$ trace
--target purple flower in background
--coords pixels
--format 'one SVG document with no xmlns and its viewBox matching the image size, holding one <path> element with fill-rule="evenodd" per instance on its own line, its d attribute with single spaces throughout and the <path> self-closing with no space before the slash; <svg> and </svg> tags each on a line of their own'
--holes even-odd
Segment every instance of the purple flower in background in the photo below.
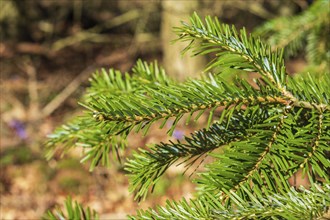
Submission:
<svg viewBox="0 0 330 220">
<path fill-rule="evenodd" d="M 9 124 L 10 127 L 14 129 L 18 137 L 19 135 L 20 139 L 27 139 L 27 135 L 24 124 L 23 123 L 19 121 L 14 119 L 15 120 L 12 120 Z"/>
<path fill-rule="evenodd" d="M 184 135 L 184 131 L 182 130 L 175 129 L 173 132 L 172 136 L 175 137 L 175 138 L 180 140 L 183 139 Z M 174 121 L 170 120 L 167 122 L 167 127 L 170 128 L 172 126 L 173 122 Z"/>
<path fill-rule="evenodd" d="M 183 139 L 184 135 L 184 132 L 181 130 L 179 130 L 175 129 L 172 136 L 175 137 L 175 138 L 180 140 Z"/>
</svg>

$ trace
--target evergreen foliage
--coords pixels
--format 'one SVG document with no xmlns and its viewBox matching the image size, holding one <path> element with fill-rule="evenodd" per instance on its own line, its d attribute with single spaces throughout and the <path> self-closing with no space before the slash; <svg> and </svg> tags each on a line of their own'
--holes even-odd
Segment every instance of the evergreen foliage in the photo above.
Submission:
<svg viewBox="0 0 330 220">
<path fill-rule="evenodd" d="M 46 217 L 45 215 L 45 219 L 52 220 L 56 220 L 61 219 L 59 220 L 67 219 L 71 219 L 88 220 L 92 219 L 95 220 L 99 219 L 97 214 L 94 210 L 90 210 L 90 208 L 84 209 L 81 204 L 72 201 L 70 197 L 65 201 L 65 205 L 66 213 L 65 215 L 58 207 L 55 211 L 51 212 L 49 210 Z"/>
<path fill-rule="evenodd" d="M 200 79 L 190 79 L 180 84 L 169 78 L 156 62 L 150 64 L 138 61 L 131 74 L 127 73 L 123 74 L 114 70 L 104 70 L 95 74 L 82 104 L 86 109 L 85 115 L 77 118 L 71 123 L 56 130 L 51 136 L 47 145 L 49 159 L 60 148 L 64 152 L 75 146 L 81 147 L 86 151 L 81 161 L 91 161 L 91 171 L 98 165 L 109 165 L 111 154 L 116 158 L 127 147 L 126 138 L 131 132 L 140 132 L 146 136 L 151 125 L 161 121 L 161 129 L 169 120 L 174 121 L 167 132 L 171 136 L 180 120 L 197 121 L 201 115 L 207 115 L 208 121 L 206 126 L 180 141 L 156 144 L 148 148 L 139 149 L 125 164 L 130 183 L 130 191 L 135 193 L 135 199 L 144 199 L 162 175 L 171 166 L 183 161 L 189 169 L 199 158 L 212 157 L 214 161 L 205 165 L 205 171 L 199 173 L 193 180 L 199 188 L 194 200 L 168 201 L 166 206 L 155 209 L 141 210 L 132 219 L 235 219 L 265 218 L 280 219 L 321 218 L 329 209 L 330 204 L 329 159 L 330 132 L 330 74 L 324 74 L 317 79 L 310 76 L 293 78 L 286 73 L 283 57 L 283 50 L 273 50 L 259 39 L 248 35 L 244 29 L 239 32 L 233 27 L 222 24 L 216 19 L 208 17 L 203 21 L 194 13 L 189 23 L 184 23 L 176 29 L 178 40 L 191 42 L 185 51 L 191 50 L 197 55 L 211 55 L 215 57 L 205 70 L 210 71 Z M 253 84 L 243 79 L 236 78 L 233 82 L 224 81 L 220 73 L 238 70 L 249 72 L 257 72 L 260 76 L 254 79 Z M 293 188 L 287 180 L 299 170 L 303 170 L 304 175 L 308 177 L 311 186 L 308 190 Z"/>
<path fill-rule="evenodd" d="M 330 2 L 327 0 L 316 0 L 309 8 L 299 15 L 291 17 L 280 17 L 267 22 L 256 30 L 255 34 L 260 36 L 266 40 L 272 47 L 272 49 L 285 48 L 285 54 L 288 56 L 295 56 L 305 48 L 306 57 L 309 64 L 308 70 L 325 71 L 329 72 L 330 66 L 329 62 L 330 58 L 329 48 L 330 22 Z"/>
</svg>

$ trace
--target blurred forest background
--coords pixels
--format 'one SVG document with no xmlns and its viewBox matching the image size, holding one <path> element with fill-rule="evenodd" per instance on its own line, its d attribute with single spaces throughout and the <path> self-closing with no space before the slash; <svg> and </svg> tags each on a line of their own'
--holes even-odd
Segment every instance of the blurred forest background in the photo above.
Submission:
<svg viewBox="0 0 330 220">
<path fill-rule="evenodd" d="M 186 55 L 181 59 L 180 52 L 185 45 L 169 43 L 176 37 L 172 32 L 172 26 L 179 25 L 180 20 L 187 20 L 194 10 L 201 15 L 216 15 L 225 23 L 234 24 L 237 28 L 246 27 L 250 32 L 264 22 L 275 17 L 294 15 L 306 10 L 313 1 L 303 0 L 215 0 L 163 0 L 95 0 L 91 1 L 69 0 L 0 0 L 0 49 L 1 93 L 0 108 L 1 112 L 0 185 L 1 200 L 0 219 L 40 219 L 47 209 L 51 209 L 57 204 L 63 204 L 64 199 L 68 195 L 99 212 L 101 219 L 124 219 L 126 214 L 133 214 L 137 208 L 144 208 L 165 203 L 166 199 L 189 198 L 195 187 L 188 181 L 189 177 L 180 175 L 177 167 L 166 174 L 167 179 L 162 179 L 151 196 L 146 201 L 139 204 L 133 201 L 133 196 L 128 194 L 128 184 L 122 164 L 116 163 L 110 168 L 98 168 L 92 174 L 88 170 L 88 164 L 80 164 L 80 154 L 78 150 L 63 158 L 57 157 L 49 161 L 44 160 L 44 143 L 48 134 L 82 110 L 77 103 L 88 83 L 88 79 L 94 71 L 102 67 L 119 69 L 124 72 L 129 70 L 138 58 L 149 61 L 158 60 L 173 78 L 183 80 L 186 75 L 194 76 L 201 71 L 206 62 L 205 58 L 190 58 Z M 155 131 L 147 137 L 133 136 L 128 140 L 132 149 L 148 144 L 168 140 L 164 133 Z M 288 72 L 295 72 L 303 68 L 306 62 L 302 56 L 288 61 Z M 191 133 L 195 128 L 182 128 L 181 135 Z"/>
</svg>

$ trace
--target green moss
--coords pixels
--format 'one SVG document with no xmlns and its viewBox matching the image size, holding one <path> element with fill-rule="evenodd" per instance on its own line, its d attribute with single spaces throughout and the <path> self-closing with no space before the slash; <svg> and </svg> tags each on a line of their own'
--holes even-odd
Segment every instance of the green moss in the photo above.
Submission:
<svg viewBox="0 0 330 220">
<path fill-rule="evenodd" d="M 81 184 L 81 179 L 69 177 L 62 177 L 59 181 L 58 183 L 61 189 L 68 192 L 79 193 Z"/>
<path fill-rule="evenodd" d="M 79 163 L 79 160 L 70 158 L 65 158 L 67 159 L 60 160 L 57 165 L 57 169 L 66 169 L 79 170 L 83 170 L 83 166 L 82 168 L 80 161 Z"/>
<path fill-rule="evenodd" d="M 0 163 L 1 166 L 5 166 L 13 164 L 18 165 L 29 163 L 38 158 L 37 157 L 37 156 L 33 154 L 32 150 L 29 148 L 25 146 L 14 146 L 16 147 L 9 148 L 3 151 L 0 155 L 1 158 Z"/>
</svg>

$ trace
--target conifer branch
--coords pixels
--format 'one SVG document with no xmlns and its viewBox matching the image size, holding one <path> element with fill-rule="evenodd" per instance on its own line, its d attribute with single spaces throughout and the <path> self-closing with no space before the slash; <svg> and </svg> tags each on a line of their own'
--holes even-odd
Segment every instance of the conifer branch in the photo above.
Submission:
<svg viewBox="0 0 330 220">
<path fill-rule="evenodd" d="M 265 197 L 261 197 L 250 194 L 248 195 L 249 199 L 243 200 L 237 200 L 241 197 L 233 192 L 231 197 L 236 198 L 235 206 L 229 209 L 220 202 L 218 200 L 215 196 L 209 193 L 195 200 L 186 201 L 185 199 L 179 202 L 173 202 L 167 201 L 166 206 L 162 207 L 159 206 L 155 208 L 157 209 L 139 210 L 136 216 L 130 216 L 130 219 L 143 219 L 147 220 L 160 219 L 241 219 L 266 219 L 270 218 L 279 219 L 289 219 L 300 220 L 302 216 L 314 219 L 321 219 L 329 209 L 330 203 L 330 185 L 326 185 L 322 188 L 315 188 L 310 190 L 302 189 L 302 192 L 291 188 L 289 192 L 285 194 L 280 194 L 272 193 Z"/>
<path fill-rule="evenodd" d="M 255 70 L 264 76 L 269 81 L 280 89 L 284 91 L 283 84 L 285 81 L 286 74 L 282 56 L 279 52 L 272 53 L 269 46 L 262 44 L 261 41 L 252 37 L 248 37 L 244 29 L 238 34 L 236 29 L 227 25 L 221 25 L 216 17 L 212 20 L 209 16 L 205 18 L 206 27 L 203 23 L 196 13 L 195 13 L 191 19 L 191 25 L 183 23 L 183 27 L 177 28 L 177 34 L 181 37 L 177 40 L 184 41 L 190 41 L 192 42 L 197 39 L 202 41 L 202 48 L 195 48 L 198 55 L 199 50 L 204 54 L 212 52 L 217 52 L 216 56 L 218 57 L 217 61 L 222 58 L 222 53 L 227 52 L 238 55 L 243 59 L 238 62 L 229 63 L 236 68 L 246 69 L 247 71 L 251 71 Z M 224 59 L 223 63 L 212 61 L 220 66 L 223 65 L 228 65 Z M 184 50 L 187 51 L 193 47 L 193 42 Z M 243 63 L 247 63 L 251 65 L 245 67 Z"/>
<path fill-rule="evenodd" d="M 109 96 L 111 97 L 102 96 L 93 98 L 86 107 L 92 110 L 95 118 L 101 122 L 116 122 L 124 124 L 123 128 L 131 131 L 136 126 L 138 131 L 145 126 L 146 129 L 144 133 L 147 133 L 148 129 L 152 123 L 161 119 L 167 120 L 171 117 L 175 117 L 175 122 L 169 131 L 170 135 L 174 129 L 177 122 L 181 119 L 183 115 L 189 113 L 190 115 L 199 110 L 202 114 L 207 109 L 215 111 L 217 107 L 230 107 L 239 108 L 243 105 L 253 106 L 262 104 L 271 105 L 281 104 L 285 105 L 289 103 L 289 100 L 282 96 L 275 90 L 270 89 L 264 90 L 257 90 L 243 80 L 237 80 L 235 85 L 229 85 L 223 82 L 220 77 L 214 78 L 211 75 L 210 78 L 202 80 L 192 80 L 180 85 L 171 84 L 165 85 L 158 85 L 157 88 L 144 86 L 144 94 L 134 94 L 122 95 L 117 97 Z M 119 134 L 124 130 L 113 130 L 114 134 Z"/>
<path fill-rule="evenodd" d="M 250 179 L 256 171 L 257 173 L 261 167 L 261 165 L 264 161 L 266 156 L 271 152 L 271 149 L 276 140 L 276 139 L 280 132 L 283 126 L 285 117 L 286 117 L 291 107 L 290 105 L 290 108 L 286 108 L 282 110 L 283 114 L 279 117 L 279 121 L 275 128 L 267 145 L 264 150 L 256 161 L 254 165 L 246 175 L 235 185 L 234 185 L 230 191 L 232 194 L 232 192 L 236 192 L 241 186 L 243 184 L 250 180 Z M 223 197 L 222 197 L 224 202 L 225 202 L 230 198 L 228 194 Z"/>
<path fill-rule="evenodd" d="M 167 144 L 163 143 L 156 145 L 148 151 L 141 149 L 133 155 L 133 158 L 128 160 L 126 166 L 126 170 L 130 173 L 129 178 L 131 185 L 130 190 L 137 193 L 135 198 L 144 199 L 150 186 L 154 187 L 157 181 L 168 168 L 180 160 L 184 160 L 180 163 L 186 163 L 187 169 L 195 162 L 204 155 L 218 148 L 224 147 L 229 144 L 236 141 L 241 141 L 249 137 L 248 130 L 249 129 L 262 120 L 262 117 L 256 118 L 252 122 L 249 117 L 244 116 L 244 111 L 240 110 L 229 118 L 227 118 L 223 123 L 229 125 L 226 126 L 215 123 L 210 128 L 201 130 L 196 132 L 189 137 L 185 137 L 184 144 L 177 140 L 177 143 L 171 142 Z M 141 179 L 149 179 L 152 181 L 141 181 Z"/>
<path fill-rule="evenodd" d="M 299 166 L 300 168 L 304 168 L 307 164 L 309 160 L 311 160 L 313 156 L 314 156 L 318 149 L 319 143 L 321 139 L 323 131 L 323 117 L 324 117 L 322 113 L 318 115 L 318 119 L 317 132 L 316 136 L 311 144 L 311 146 L 312 150 L 306 155 L 308 155 L 304 160 Z"/>
<path fill-rule="evenodd" d="M 74 219 L 89 220 L 98 220 L 99 218 L 98 214 L 93 210 L 92 211 L 89 207 L 85 209 L 82 206 L 82 205 L 77 202 L 73 202 L 71 198 L 72 197 L 68 197 L 65 202 L 65 205 L 66 213 L 64 213 L 58 208 L 53 211 L 48 211 L 47 216 L 43 219 L 52 220 Z"/>
<path fill-rule="evenodd" d="M 191 42 L 186 50 L 193 48 L 196 54 L 215 54 L 215 58 L 208 66 L 207 71 L 219 67 L 220 71 L 239 69 L 249 72 L 255 71 L 262 75 L 253 86 L 245 80 L 236 79 L 231 84 L 221 78 L 221 74 L 211 74 L 201 79 L 192 79 L 182 83 L 177 83 L 166 77 L 165 73 L 156 63 L 148 64 L 141 61 L 133 69 L 133 75 L 112 70 L 95 74 L 82 104 L 88 110 L 83 117 L 76 119 L 72 125 L 58 130 L 52 135 L 48 144 L 50 151 L 49 157 L 53 156 L 56 143 L 63 142 L 64 151 L 68 150 L 74 145 L 79 145 L 88 150 L 83 160 L 92 160 L 91 170 L 97 165 L 109 163 L 109 153 L 125 147 L 124 143 L 129 133 L 142 131 L 147 134 L 151 125 L 163 119 L 162 129 L 170 118 L 175 119 L 167 133 L 171 135 L 184 115 L 188 115 L 187 123 L 191 120 L 192 115 L 196 112 L 195 122 L 203 114 L 208 115 L 208 122 L 205 128 L 185 138 L 185 142 L 179 141 L 157 144 L 152 147 L 136 152 L 126 165 L 131 185 L 130 190 L 136 192 L 136 198 L 143 199 L 169 166 L 181 161 L 186 162 L 187 169 L 199 158 L 206 156 L 213 157 L 214 161 L 205 165 L 206 171 L 199 174 L 195 181 L 198 184 L 200 195 L 190 201 L 170 202 L 156 210 L 138 211 L 137 218 L 158 219 L 213 219 L 219 216 L 234 218 L 253 217 L 252 212 L 259 218 L 266 218 L 271 214 L 279 218 L 288 215 L 293 219 L 302 214 L 318 217 L 328 208 L 329 182 L 330 109 L 330 74 L 325 74 L 317 80 L 310 76 L 293 78 L 286 74 L 282 51 L 272 52 L 270 47 L 264 44 L 260 40 L 246 34 L 245 29 L 238 34 L 235 28 L 220 24 L 218 20 L 207 17 L 204 22 L 194 13 L 190 23 L 178 28 L 179 40 Z M 311 182 L 311 191 L 298 192 L 291 188 L 288 180 L 301 166 Z M 297 201 L 303 203 L 301 211 L 293 207 Z M 220 115 L 215 111 L 222 106 Z M 197 39 L 202 44 L 193 44 Z M 321 201 L 320 205 L 316 205 L 315 201 Z"/>
<path fill-rule="evenodd" d="M 285 118 L 289 110 L 290 109 L 284 109 L 272 115 L 269 111 L 267 114 L 272 120 L 262 119 L 249 129 L 247 130 L 251 136 L 244 140 L 230 143 L 230 148 L 226 149 L 224 153 L 218 154 L 210 154 L 218 160 L 206 166 L 209 172 L 201 174 L 201 178 L 196 181 L 200 184 L 205 185 L 207 191 L 222 190 L 224 195 L 220 197 L 222 201 L 227 201 L 230 195 L 225 190 L 230 190 L 230 192 L 234 192 L 240 189 L 243 184 L 246 185 L 254 178 L 261 179 L 267 178 L 267 181 L 273 182 L 275 177 L 271 174 L 266 178 L 264 173 L 260 172 L 267 168 L 270 161 L 270 158 L 274 152 L 272 149 L 274 144 L 276 149 L 277 136 L 280 136 Z M 227 179 L 228 176 L 232 176 L 229 182 Z M 259 182 L 260 187 L 262 187 L 263 183 Z"/>
<path fill-rule="evenodd" d="M 254 202 L 240 201 L 241 203 L 237 204 L 237 209 L 232 209 L 220 211 L 215 211 L 212 217 L 220 216 L 224 219 L 243 219 L 258 218 L 293 219 L 299 220 L 304 216 L 314 219 L 322 219 L 324 213 L 329 209 L 330 201 L 329 197 L 330 193 L 328 184 L 323 189 L 319 188 L 316 188 L 310 191 L 303 188 L 301 193 L 291 188 L 287 194 L 274 194 L 270 195 L 266 198 L 261 198 L 255 197 L 251 200 Z"/>
<path fill-rule="evenodd" d="M 329 58 L 327 54 L 329 50 L 329 45 L 327 42 L 330 31 L 329 27 L 330 23 L 328 17 L 330 16 L 329 1 L 325 0 L 318 0 L 313 2 L 313 4 L 299 15 L 288 17 L 280 17 L 269 21 L 264 24 L 255 31 L 253 35 L 260 36 L 268 42 L 271 46 L 273 51 L 284 48 L 286 56 L 290 56 L 295 55 L 305 47 L 306 56 L 310 66 L 317 66 L 322 69 L 322 71 L 329 72 L 329 64 L 328 60 Z"/>
<path fill-rule="evenodd" d="M 174 83 L 165 73 L 164 69 L 158 66 L 158 64 L 156 61 L 152 63 L 143 62 L 142 60 L 138 60 L 136 64 L 132 69 L 132 73 L 122 73 L 113 69 L 108 70 L 107 72 L 104 68 L 97 72 L 90 78 L 91 85 L 87 91 L 87 98 L 86 102 L 88 102 L 90 97 L 97 96 L 104 94 L 115 96 L 123 94 L 138 93 L 140 94 L 144 92 L 144 85 L 157 86 L 158 84 L 167 85 L 170 83 Z"/>
<path fill-rule="evenodd" d="M 76 147 L 82 148 L 84 154 L 80 162 L 91 161 L 90 170 L 91 172 L 97 165 L 110 166 L 110 157 L 112 153 L 113 158 L 120 160 L 120 149 L 124 149 L 126 147 L 127 143 L 124 136 L 109 135 L 109 131 L 117 126 L 115 123 L 107 123 L 105 126 L 99 123 L 89 116 L 82 116 L 65 125 L 56 129 L 54 133 L 48 136 L 48 141 L 46 144 L 46 157 L 49 161 L 53 156 L 59 152 L 61 156 L 68 152 L 71 148 Z M 58 143 L 61 143 L 60 147 Z"/>
<path fill-rule="evenodd" d="M 239 68 L 249 71 L 256 71 L 262 75 L 264 80 L 271 83 L 280 91 L 282 95 L 289 99 L 296 106 L 303 106 L 307 108 L 316 108 L 321 109 L 326 108 L 330 110 L 330 106 L 323 103 L 317 105 L 313 103 L 302 101 L 298 99 L 288 90 L 286 88 L 285 84 L 289 78 L 286 72 L 283 59 L 283 49 L 280 54 L 278 51 L 272 52 L 269 46 L 262 44 L 260 40 L 247 35 L 244 28 L 239 35 L 235 28 L 220 24 L 217 18 L 212 20 L 209 16 L 205 18 L 206 27 L 196 13 L 194 15 L 191 19 L 191 26 L 183 22 L 183 27 L 177 28 L 178 40 L 183 41 L 192 41 L 185 50 L 186 51 L 193 48 L 193 42 L 197 39 L 202 40 L 202 47 L 195 46 L 195 50 L 196 54 L 204 54 L 217 52 L 216 54 L 217 58 L 209 64 L 209 69 L 215 65 L 218 67 L 225 67 L 229 65 L 232 67 Z M 226 56 L 228 52 L 239 55 L 242 59 L 229 60 Z M 249 66 L 244 65 L 245 62 L 249 63 Z"/>
</svg>

